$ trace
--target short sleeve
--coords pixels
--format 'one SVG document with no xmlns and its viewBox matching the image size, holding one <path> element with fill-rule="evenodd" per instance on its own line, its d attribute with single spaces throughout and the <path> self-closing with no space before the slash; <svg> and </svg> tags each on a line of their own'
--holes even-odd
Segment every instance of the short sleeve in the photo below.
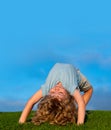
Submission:
<svg viewBox="0 0 111 130">
<path fill-rule="evenodd" d="M 42 96 L 43 96 L 47 95 L 49 90 L 49 88 L 45 85 L 47 84 L 43 84 L 42 86 L 41 84 Z"/>
</svg>

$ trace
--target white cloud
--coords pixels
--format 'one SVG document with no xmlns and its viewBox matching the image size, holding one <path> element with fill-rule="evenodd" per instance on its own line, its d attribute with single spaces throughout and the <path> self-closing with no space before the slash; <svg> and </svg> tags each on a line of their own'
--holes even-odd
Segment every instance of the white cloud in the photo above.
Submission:
<svg viewBox="0 0 111 130">
<path fill-rule="evenodd" d="M 111 97 L 111 94 L 110 96 L 111 91 L 107 92 L 103 90 L 101 90 L 101 87 L 100 89 L 96 91 L 97 90 L 94 91 L 91 102 L 89 102 L 89 107 L 95 108 L 93 109 L 96 110 L 111 110 L 111 99 L 110 101 Z"/>
<path fill-rule="evenodd" d="M 23 110 L 24 106 L 25 106 L 25 102 L 23 102 L 15 100 L 4 99 L 0 99 L 0 110 L 1 112 L 5 112 L 6 110 L 6 112 L 11 111 L 19 111 Z"/>
</svg>

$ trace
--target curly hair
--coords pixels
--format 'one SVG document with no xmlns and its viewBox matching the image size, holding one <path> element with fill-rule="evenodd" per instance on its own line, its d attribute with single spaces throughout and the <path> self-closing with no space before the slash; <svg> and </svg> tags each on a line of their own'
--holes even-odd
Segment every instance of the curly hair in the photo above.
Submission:
<svg viewBox="0 0 111 130">
<path fill-rule="evenodd" d="M 49 122 L 50 124 L 65 125 L 68 123 L 76 123 L 77 112 L 75 102 L 74 97 L 69 94 L 69 92 L 67 92 L 68 94 L 68 98 L 67 98 L 62 101 L 58 100 L 58 99 L 53 97 L 49 95 L 47 95 L 42 99 L 38 105 L 38 108 L 36 112 L 34 117 L 32 119 L 32 123 L 34 123 L 36 125 L 40 125 L 42 123 Z"/>
</svg>

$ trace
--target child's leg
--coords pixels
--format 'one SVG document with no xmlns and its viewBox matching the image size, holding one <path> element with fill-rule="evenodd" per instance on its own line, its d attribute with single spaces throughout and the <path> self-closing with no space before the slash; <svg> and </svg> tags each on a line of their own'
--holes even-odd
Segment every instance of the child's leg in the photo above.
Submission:
<svg viewBox="0 0 111 130">
<path fill-rule="evenodd" d="M 93 92 L 93 88 L 91 86 L 91 88 L 84 92 L 84 94 L 82 96 L 86 105 L 87 105 L 87 104 L 89 101 L 91 97 Z"/>
</svg>

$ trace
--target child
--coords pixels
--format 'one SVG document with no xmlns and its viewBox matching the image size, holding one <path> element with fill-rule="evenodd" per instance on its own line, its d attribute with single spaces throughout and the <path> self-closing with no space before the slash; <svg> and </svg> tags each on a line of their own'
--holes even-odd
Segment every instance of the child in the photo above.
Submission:
<svg viewBox="0 0 111 130">
<path fill-rule="evenodd" d="M 84 123 L 85 115 L 85 110 L 86 106 L 90 99 L 92 95 L 93 89 L 89 82 L 88 81 L 85 77 L 85 76 L 80 73 L 80 71 L 70 64 L 56 63 L 50 71 L 46 80 L 45 84 L 43 84 L 39 90 L 30 98 L 25 107 L 23 111 L 19 120 L 19 123 L 24 123 L 26 120 L 34 104 L 38 102 L 41 99 L 38 109 L 35 116 L 33 117 L 32 122 L 37 125 L 42 123 L 44 122 L 48 122 L 51 124 L 55 124 L 64 125 L 70 122 L 71 123 L 75 123 L 75 121 L 78 125 Z M 84 93 L 82 96 L 79 91 L 83 91 Z M 77 123 L 76 121 L 76 117 L 77 116 Z M 76 109 L 77 110 L 77 113 L 76 115 Z M 75 103 L 78 104 L 76 105 L 75 106 Z M 77 107 L 77 109 L 76 108 L 77 105 Z"/>
</svg>

